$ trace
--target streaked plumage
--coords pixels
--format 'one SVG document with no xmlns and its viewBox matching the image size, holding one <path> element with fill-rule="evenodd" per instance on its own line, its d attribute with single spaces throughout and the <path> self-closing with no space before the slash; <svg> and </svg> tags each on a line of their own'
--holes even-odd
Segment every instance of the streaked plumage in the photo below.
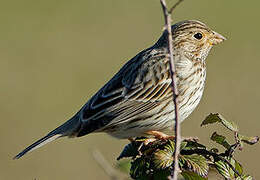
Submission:
<svg viewBox="0 0 260 180">
<path fill-rule="evenodd" d="M 151 47 L 141 52 L 125 64 L 117 74 L 88 101 L 74 117 L 56 129 L 51 132 L 46 136 L 27 148 L 14 158 L 19 158 L 26 153 L 35 149 L 61 136 L 78 137 L 94 132 L 105 132 L 117 138 L 130 138 L 145 135 L 149 131 L 164 131 L 173 128 L 174 122 L 174 108 L 172 99 L 171 82 L 168 59 L 166 58 L 167 46 L 167 34 L 165 31 L 158 41 Z M 198 21 L 182 21 L 172 26 L 174 54 L 177 76 L 177 82 L 179 93 L 178 101 L 179 105 L 180 120 L 182 121 L 190 115 L 196 107 L 201 99 L 205 83 L 206 73 L 206 69 L 205 60 L 212 46 L 223 41 L 225 38 L 219 34 L 211 30 L 204 24 Z"/>
</svg>

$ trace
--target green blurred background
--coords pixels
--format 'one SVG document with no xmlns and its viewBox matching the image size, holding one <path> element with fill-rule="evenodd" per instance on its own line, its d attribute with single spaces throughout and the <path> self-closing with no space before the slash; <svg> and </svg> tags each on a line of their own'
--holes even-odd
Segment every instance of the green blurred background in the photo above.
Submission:
<svg viewBox="0 0 260 180">
<path fill-rule="evenodd" d="M 124 63 L 140 51 L 152 45 L 160 36 L 163 24 L 163 18 L 159 0 L 80 0 L 76 1 L 66 0 L 47 0 L 43 1 L 27 0 L 1 1 L 0 12 L 0 67 L 1 97 L 0 112 L 1 116 L 0 139 L 1 144 L 0 153 L 0 180 L 23 179 L 27 180 L 36 178 L 40 180 L 55 179 L 71 180 L 94 179 L 108 179 L 108 177 L 98 165 L 91 154 L 94 149 L 99 149 L 112 166 L 116 163 L 116 158 L 127 141 L 115 139 L 105 134 L 92 134 L 82 138 L 72 139 L 61 139 L 29 154 L 20 160 L 12 160 L 13 156 L 25 147 L 68 119 L 107 81 L 115 74 Z M 259 35 L 260 30 L 259 11 L 260 1 L 214 0 L 186 0 L 174 11 L 174 22 L 186 19 L 198 19 L 208 24 L 211 28 L 227 37 L 227 41 L 212 50 L 208 59 L 207 68 L 207 81 L 204 96 L 198 108 L 182 125 L 182 136 L 198 136 L 202 143 L 209 143 L 210 132 L 224 130 L 220 126 L 214 127 L 200 128 L 200 123 L 209 112 L 219 112 L 229 119 L 236 121 L 240 126 L 241 131 L 249 135 L 259 135 L 260 123 L 258 114 L 260 98 L 259 69 L 260 64 Z M 260 173 L 258 169 L 260 148 L 259 144 L 252 147 L 247 147 L 236 156 L 246 167 L 248 173 L 259 179 Z"/>
</svg>

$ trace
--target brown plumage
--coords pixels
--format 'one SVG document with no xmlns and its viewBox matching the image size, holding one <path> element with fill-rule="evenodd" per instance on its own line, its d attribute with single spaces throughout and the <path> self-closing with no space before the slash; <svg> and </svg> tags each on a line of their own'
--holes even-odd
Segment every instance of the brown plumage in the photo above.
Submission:
<svg viewBox="0 0 260 180">
<path fill-rule="evenodd" d="M 151 134 L 156 134 L 174 127 L 174 108 L 172 99 L 171 82 L 168 59 L 166 58 L 167 46 L 167 34 L 165 31 L 158 41 L 151 47 L 141 52 L 125 64 L 117 74 L 88 101 L 75 116 L 17 155 L 15 158 L 18 159 L 26 153 L 39 147 L 62 136 L 79 137 L 94 132 L 105 132 L 117 138 L 129 138 Z M 191 114 L 198 104 L 201 98 L 205 84 L 206 72 L 206 64 L 205 60 L 212 46 L 221 42 L 226 38 L 208 28 L 206 25 L 198 21 L 182 21 L 172 26 L 174 55 L 177 77 L 177 83 L 179 94 L 178 98 L 180 119 L 182 121 Z"/>
</svg>

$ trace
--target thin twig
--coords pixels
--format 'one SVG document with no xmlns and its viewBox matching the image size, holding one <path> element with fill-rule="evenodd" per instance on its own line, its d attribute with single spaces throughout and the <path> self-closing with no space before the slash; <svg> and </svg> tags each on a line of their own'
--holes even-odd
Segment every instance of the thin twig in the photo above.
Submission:
<svg viewBox="0 0 260 180">
<path fill-rule="evenodd" d="M 185 0 L 179 0 L 178 2 L 173 5 L 169 11 L 170 15 L 176 7 L 183 1 Z"/>
<path fill-rule="evenodd" d="M 168 33 L 168 55 L 170 66 L 170 72 L 172 80 L 171 87 L 172 85 L 173 99 L 175 111 L 175 128 L 174 126 L 175 132 L 175 141 L 174 166 L 173 171 L 171 171 L 171 174 L 170 179 L 177 180 L 179 169 L 178 159 L 180 152 L 181 136 L 181 132 L 179 116 L 178 100 L 178 93 L 176 75 L 176 70 L 174 62 L 173 47 L 171 24 L 172 19 L 171 18 L 171 14 L 173 11 L 183 0 L 179 0 L 176 4 L 174 4 L 170 10 L 171 11 L 168 11 L 165 0 L 160 0 L 160 1 L 163 11 L 165 23 L 165 27 Z"/>
<path fill-rule="evenodd" d="M 93 156 L 96 161 L 105 172 L 110 178 L 112 180 L 118 180 L 118 177 L 116 175 L 115 169 L 112 167 L 111 166 L 107 161 L 99 150 L 96 149 L 92 151 L 93 155 Z"/>
</svg>

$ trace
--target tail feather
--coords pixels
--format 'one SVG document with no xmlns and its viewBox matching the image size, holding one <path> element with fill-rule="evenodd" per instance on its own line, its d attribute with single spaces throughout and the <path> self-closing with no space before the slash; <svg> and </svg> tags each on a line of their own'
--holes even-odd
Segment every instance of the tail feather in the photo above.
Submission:
<svg viewBox="0 0 260 180">
<path fill-rule="evenodd" d="M 50 142 L 55 140 L 60 137 L 65 136 L 69 136 L 71 137 L 75 136 L 75 135 L 81 126 L 81 122 L 77 115 L 75 115 L 75 116 L 48 134 L 44 137 L 40 139 L 31 145 L 26 148 L 14 157 L 13 159 L 18 159 L 25 155 L 25 154 L 34 150 Z"/>
<path fill-rule="evenodd" d="M 58 138 L 62 136 L 62 134 L 50 135 L 49 134 L 47 135 L 34 143 L 33 144 L 29 146 L 21 152 L 14 157 L 13 159 L 18 159 L 20 158 L 27 153 L 32 151 L 38 148 L 39 148 L 44 145 L 52 141 L 53 141 Z"/>
</svg>

